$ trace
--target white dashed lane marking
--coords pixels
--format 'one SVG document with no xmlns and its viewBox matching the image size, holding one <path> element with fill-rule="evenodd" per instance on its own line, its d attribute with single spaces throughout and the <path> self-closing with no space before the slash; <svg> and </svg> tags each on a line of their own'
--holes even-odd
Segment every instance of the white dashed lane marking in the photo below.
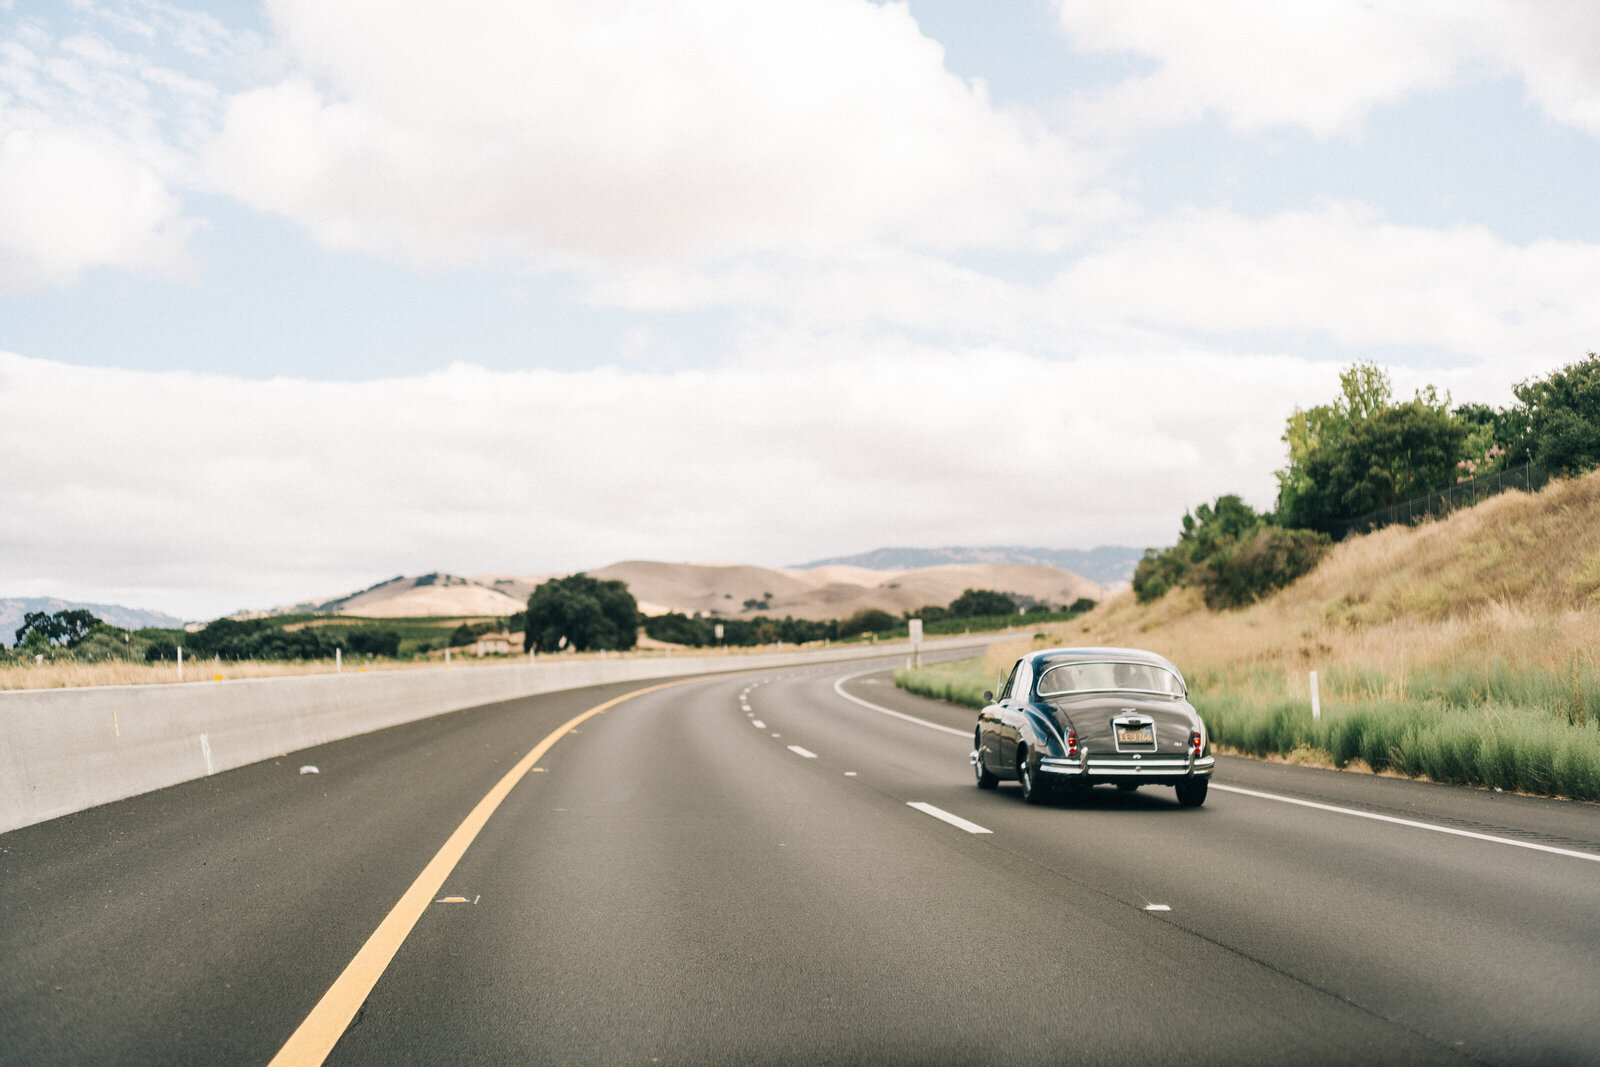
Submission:
<svg viewBox="0 0 1600 1067">
<path fill-rule="evenodd" d="M 812 759 L 818 758 L 816 754 L 798 745 L 790 745 L 786 748 L 803 758 Z"/>
<path fill-rule="evenodd" d="M 991 830 L 969 821 L 930 804 L 923 802 L 908 802 L 908 806 L 973 834 L 991 834 Z"/>
</svg>

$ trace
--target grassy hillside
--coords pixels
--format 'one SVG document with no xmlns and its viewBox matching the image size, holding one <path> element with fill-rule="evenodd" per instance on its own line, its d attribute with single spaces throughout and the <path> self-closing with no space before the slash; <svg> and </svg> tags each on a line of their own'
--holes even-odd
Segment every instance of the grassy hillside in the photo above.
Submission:
<svg viewBox="0 0 1600 1067">
<path fill-rule="evenodd" d="M 967 667 L 969 691 L 1026 648 L 1049 644 L 1116 645 L 1149 648 L 1173 659 L 1190 680 L 1194 700 L 1219 743 L 1255 755 L 1274 755 L 1600 801 L 1600 477 L 1600 473 L 1553 483 L 1535 496 L 1512 492 L 1418 528 L 1394 527 L 1337 544 L 1313 573 L 1249 609 L 1209 612 L 1192 589 L 1179 589 L 1143 607 L 1125 593 L 1070 624 L 1047 627 L 1045 640 L 1000 646 Z M 1310 719 L 1308 676 L 1318 670 L 1324 711 L 1320 724 Z"/>
</svg>

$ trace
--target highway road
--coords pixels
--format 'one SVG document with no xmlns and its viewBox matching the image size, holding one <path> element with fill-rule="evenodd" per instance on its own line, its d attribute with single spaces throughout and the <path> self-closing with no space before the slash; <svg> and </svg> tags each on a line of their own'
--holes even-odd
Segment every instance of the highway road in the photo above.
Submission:
<svg viewBox="0 0 1600 1067">
<path fill-rule="evenodd" d="M 604 1064 L 929 1063 L 1249 1064 L 1254 1063 L 1567 1064 L 1600 1062 L 1600 808 L 1224 757 L 1205 808 L 1179 809 L 1169 788 L 1121 794 L 1103 788 L 1078 807 L 1026 807 L 1012 785 L 976 790 L 966 761 L 972 712 L 895 691 L 883 666 L 859 662 L 690 680 L 620 700 L 553 740 L 564 723 L 641 687 L 636 684 L 554 694 L 460 712 L 320 747 L 0 835 L 0 1063 Z"/>
</svg>

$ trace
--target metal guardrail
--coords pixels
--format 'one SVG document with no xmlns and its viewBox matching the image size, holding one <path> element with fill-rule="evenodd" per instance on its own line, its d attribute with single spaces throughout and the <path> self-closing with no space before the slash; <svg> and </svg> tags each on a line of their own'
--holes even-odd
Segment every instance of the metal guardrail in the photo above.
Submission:
<svg viewBox="0 0 1600 1067">
<path fill-rule="evenodd" d="M 1427 519 L 1442 517 L 1461 507 L 1469 507 L 1507 490 L 1518 489 L 1532 493 L 1549 482 L 1549 473 L 1536 464 L 1529 464 L 1462 481 L 1446 489 L 1419 496 L 1351 519 L 1339 520 L 1329 524 L 1327 531 L 1337 540 L 1353 533 L 1368 533 L 1387 526 L 1402 523 L 1412 525 Z"/>
</svg>

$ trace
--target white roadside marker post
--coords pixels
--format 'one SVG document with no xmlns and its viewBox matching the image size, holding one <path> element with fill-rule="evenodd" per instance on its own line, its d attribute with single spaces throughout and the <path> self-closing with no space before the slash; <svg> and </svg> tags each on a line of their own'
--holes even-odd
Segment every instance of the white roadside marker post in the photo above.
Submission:
<svg viewBox="0 0 1600 1067">
<path fill-rule="evenodd" d="M 912 649 L 912 666 L 920 669 L 920 655 L 923 638 L 923 626 L 921 618 L 912 618 L 908 624 L 909 638 Z"/>
<path fill-rule="evenodd" d="M 1313 721 L 1320 721 L 1320 700 L 1317 671 L 1310 671 L 1309 676 L 1311 708 Z"/>
<path fill-rule="evenodd" d="M 336 672 L 342 673 L 342 649 L 336 646 Z"/>
<path fill-rule="evenodd" d="M 183 680 L 183 646 L 177 647 L 177 670 L 178 680 L 181 684 Z"/>
</svg>

